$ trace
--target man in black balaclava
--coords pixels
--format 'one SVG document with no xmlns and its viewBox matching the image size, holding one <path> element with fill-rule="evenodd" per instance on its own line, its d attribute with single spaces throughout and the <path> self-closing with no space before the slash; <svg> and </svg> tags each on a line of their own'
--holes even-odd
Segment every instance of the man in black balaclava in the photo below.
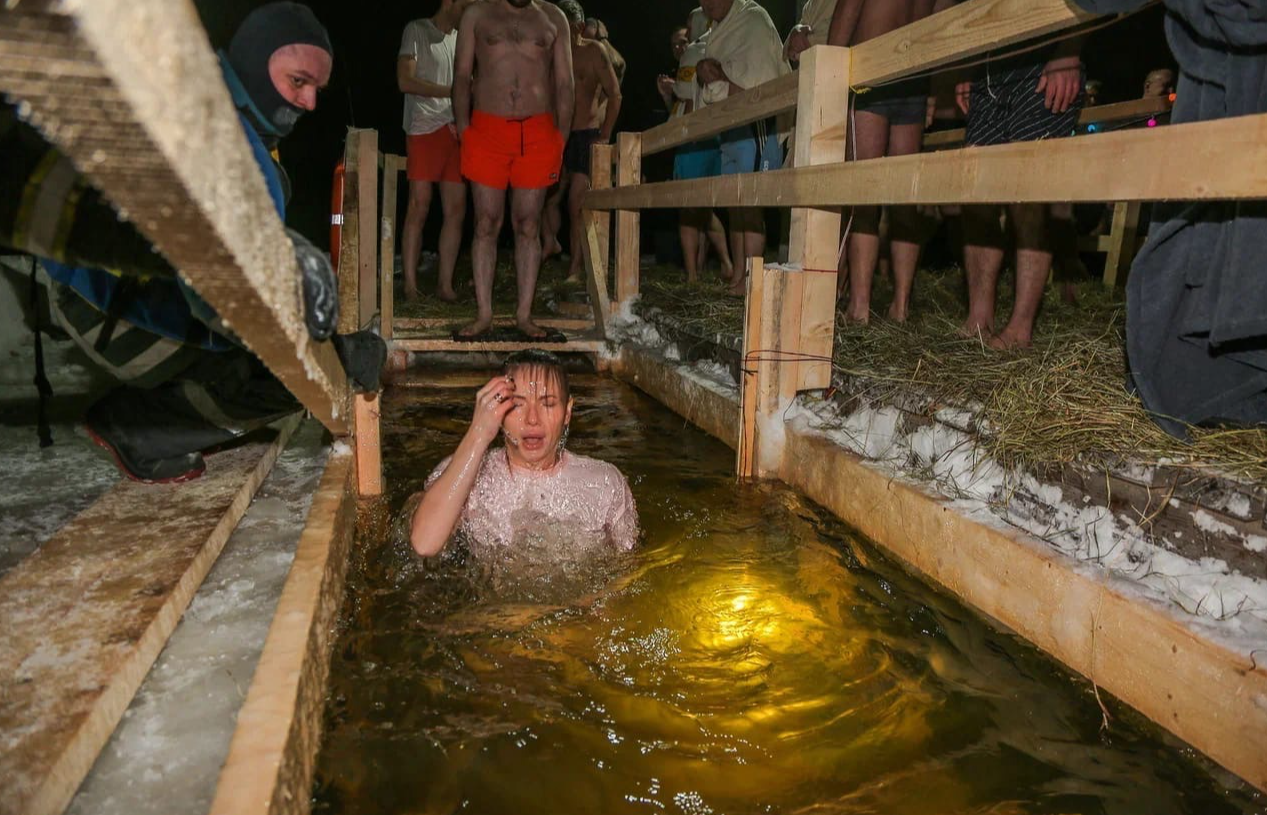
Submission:
<svg viewBox="0 0 1267 815">
<path fill-rule="evenodd" d="M 36 255 L 50 279 L 50 311 L 85 354 L 122 384 L 90 406 L 85 421 L 91 439 L 109 452 L 127 477 L 148 483 L 188 481 L 205 470 L 202 453 L 301 409 L 298 402 L 149 244 L 37 131 L 19 120 L 14 108 L 0 106 L 0 209 L 0 243 Z M 246 137 L 279 216 L 285 220 L 285 179 L 271 152 L 303 112 L 316 108 L 316 92 L 328 82 L 333 63 L 327 34 L 307 7 L 282 1 L 262 6 L 246 18 L 220 62 Z M 365 389 L 374 389 L 386 349 L 379 338 L 364 333 L 332 338 L 337 316 L 337 288 L 328 257 L 297 233 L 287 230 L 294 245 L 305 324 L 314 341 L 333 340 L 350 378 Z M 68 175 L 75 181 L 52 189 L 45 180 Z M 66 239 L 50 244 L 39 237 L 60 234 Z"/>
</svg>

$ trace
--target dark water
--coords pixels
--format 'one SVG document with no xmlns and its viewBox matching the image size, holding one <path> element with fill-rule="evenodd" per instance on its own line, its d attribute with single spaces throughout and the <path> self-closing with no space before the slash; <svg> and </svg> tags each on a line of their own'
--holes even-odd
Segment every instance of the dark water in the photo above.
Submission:
<svg viewBox="0 0 1267 815">
<path fill-rule="evenodd" d="M 1107 732 L 1092 689 L 1016 638 L 994 632 L 961 605 L 906 575 L 822 509 L 780 486 L 736 486 L 731 451 L 640 394 L 606 380 L 592 379 L 578 386 L 571 448 L 615 463 L 629 476 L 645 528 L 645 545 L 633 555 L 549 562 L 543 550 L 502 563 L 455 546 L 439 563 L 422 564 L 398 540 L 361 540 L 335 654 L 314 802 L 319 813 L 1023 813 L 1262 813 L 1264 800 L 1117 704 Z M 383 453 L 395 506 L 400 506 L 464 432 L 472 390 L 397 391 L 388 397 Z"/>
</svg>

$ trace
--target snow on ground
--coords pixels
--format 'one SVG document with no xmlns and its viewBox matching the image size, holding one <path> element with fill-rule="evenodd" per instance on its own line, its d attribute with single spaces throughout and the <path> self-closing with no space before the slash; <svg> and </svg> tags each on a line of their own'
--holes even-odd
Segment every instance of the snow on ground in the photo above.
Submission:
<svg viewBox="0 0 1267 815">
<path fill-rule="evenodd" d="M 249 686 L 319 478 L 327 456 L 323 428 L 310 419 L 296 432 L 226 545 L 69 808 L 68 815 L 202 815 L 208 810 L 242 702 Z"/>
<path fill-rule="evenodd" d="M 898 411 L 890 406 L 861 408 L 842 417 L 832 402 L 801 397 L 786 414 L 796 428 L 827 437 L 897 478 L 936 485 L 937 491 L 952 498 L 952 505 L 975 519 L 1018 528 L 1041 539 L 1087 567 L 1116 578 L 1115 587 L 1170 604 L 1186 613 L 1189 622 L 1240 651 L 1267 646 L 1267 582 L 1232 571 L 1224 561 L 1214 558 L 1190 559 L 1172 552 L 1166 541 L 1153 539 L 1131 519 L 1089 502 L 1076 505 L 1064 500 L 1061 489 L 1019 471 L 1006 469 L 985 455 L 969 434 L 958 428 L 972 426 L 968 414 L 939 416 L 938 420 L 905 433 L 900 428 Z M 1235 530 L 1200 510 L 1193 515 L 1199 529 L 1222 532 Z M 1251 535 L 1245 545 L 1257 552 L 1267 548 L 1267 540 Z"/>
</svg>

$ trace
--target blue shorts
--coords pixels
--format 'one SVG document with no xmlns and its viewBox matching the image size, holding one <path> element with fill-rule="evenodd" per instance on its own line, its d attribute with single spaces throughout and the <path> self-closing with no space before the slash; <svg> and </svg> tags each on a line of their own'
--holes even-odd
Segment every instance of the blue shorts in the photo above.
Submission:
<svg viewBox="0 0 1267 815">
<path fill-rule="evenodd" d="M 752 126 L 747 125 L 732 129 L 721 134 L 721 175 L 761 172 L 780 169 L 782 165 L 782 150 L 779 144 L 777 132 L 760 122 Z"/>
<path fill-rule="evenodd" d="M 681 146 L 674 157 L 673 179 L 686 180 L 716 176 L 721 174 L 719 141 L 716 137 Z"/>
</svg>

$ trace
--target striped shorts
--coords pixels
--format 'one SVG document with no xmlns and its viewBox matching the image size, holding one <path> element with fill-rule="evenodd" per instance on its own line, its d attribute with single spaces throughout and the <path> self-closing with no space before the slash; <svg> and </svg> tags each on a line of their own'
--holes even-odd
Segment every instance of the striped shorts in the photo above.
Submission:
<svg viewBox="0 0 1267 815">
<path fill-rule="evenodd" d="M 1079 94 L 1064 113 L 1053 113 L 1045 107 L 1045 94 L 1036 92 L 1046 61 L 1038 61 L 1006 67 L 988 64 L 986 76 L 972 83 L 965 139 L 966 145 L 991 145 L 1067 136 L 1074 132 L 1084 99 L 1083 87 L 1084 77 L 1080 74 Z"/>
</svg>

